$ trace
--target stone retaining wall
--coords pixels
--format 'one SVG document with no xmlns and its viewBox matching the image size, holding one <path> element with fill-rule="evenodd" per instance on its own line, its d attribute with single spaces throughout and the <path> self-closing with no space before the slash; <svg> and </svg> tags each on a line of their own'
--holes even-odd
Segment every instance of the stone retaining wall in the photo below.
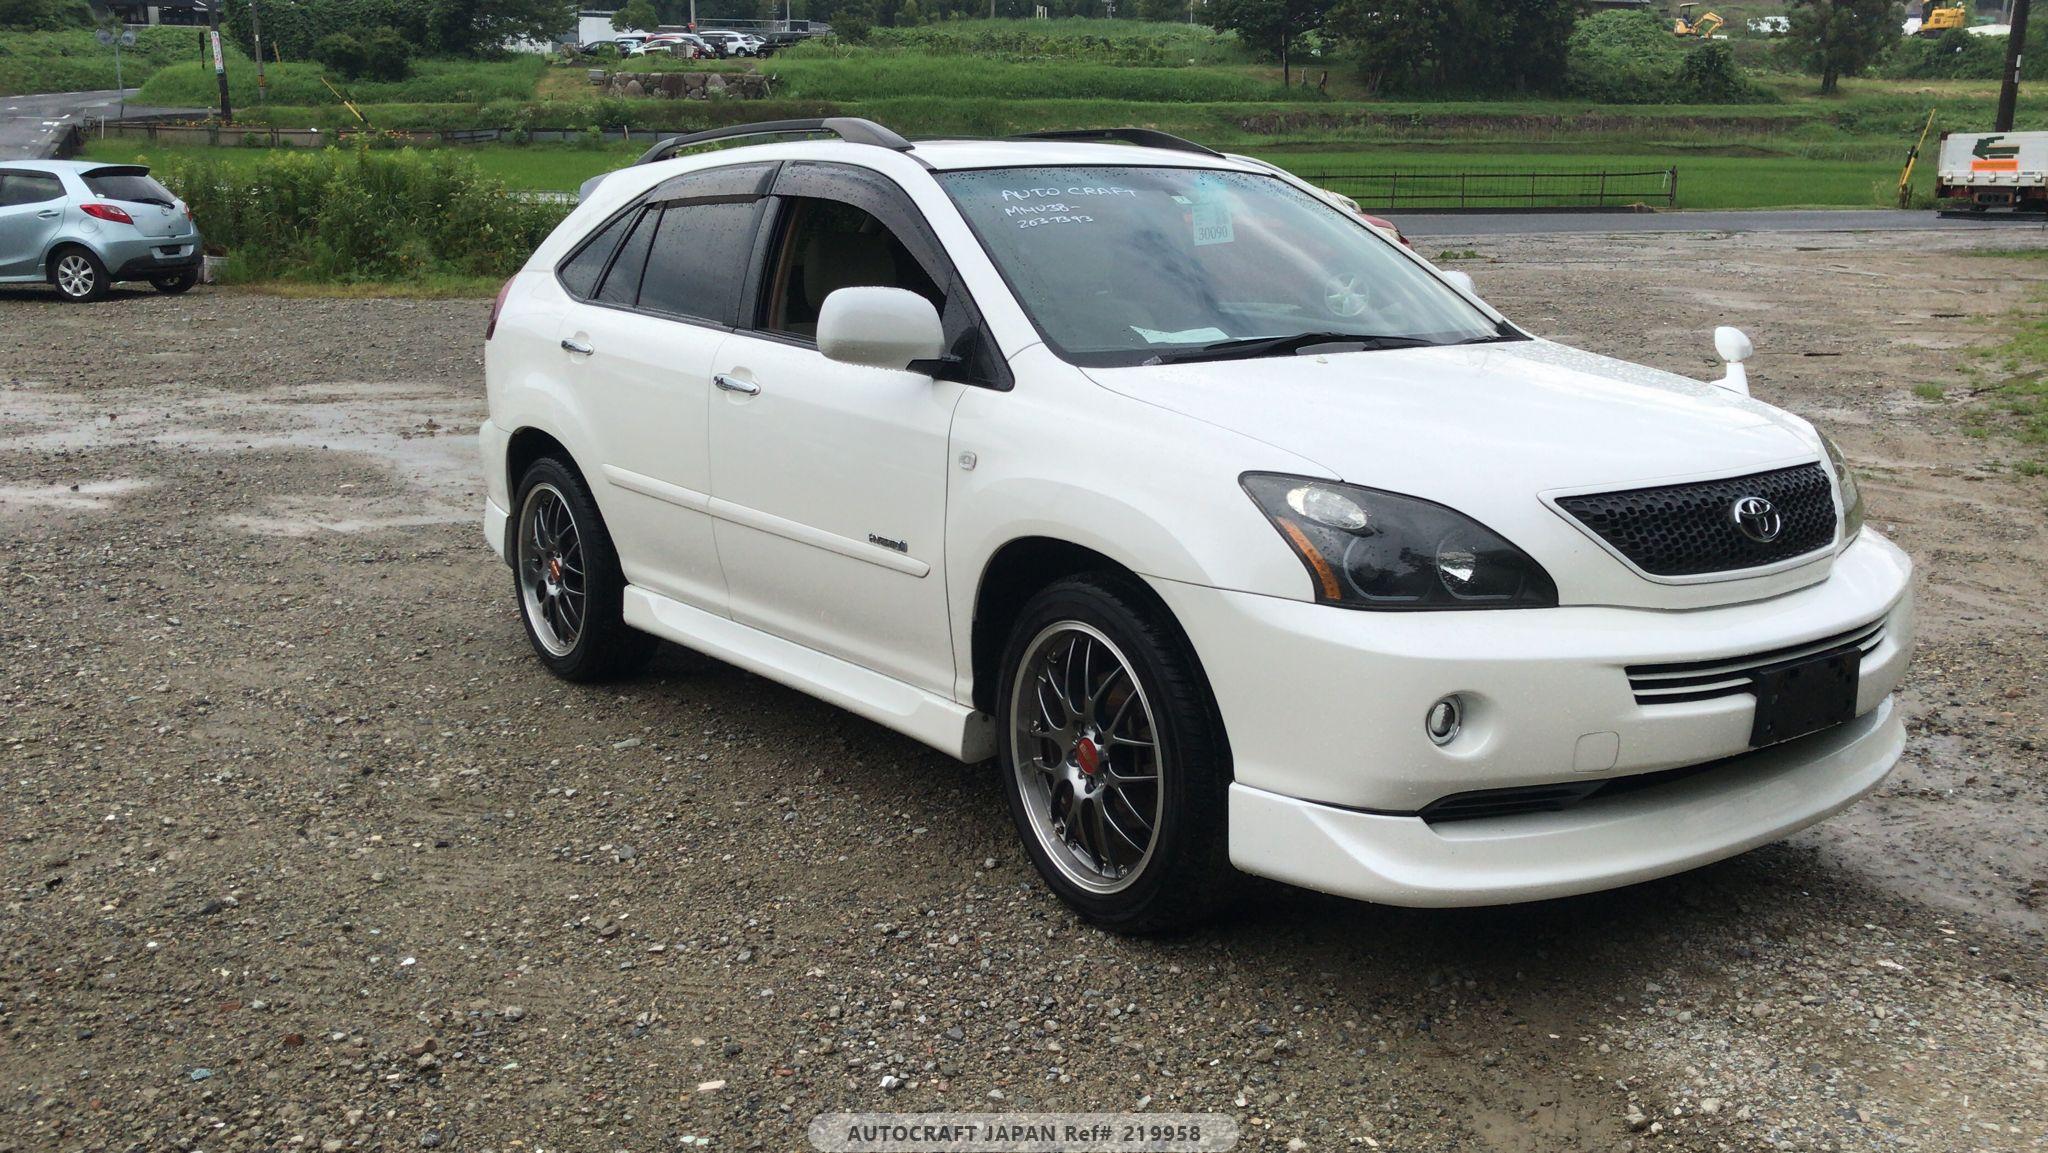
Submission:
<svg viewBox="0 0 2048 1153">
<path fill-rule="evenodd" d="M 624 98 L 653 97 L 671 99 L 763 99 L 770 96 L 770 78 L 757 73 L 705 72 L 638 73 L 608 72 L 599 83 L 605 96 Z"/>
</svg>

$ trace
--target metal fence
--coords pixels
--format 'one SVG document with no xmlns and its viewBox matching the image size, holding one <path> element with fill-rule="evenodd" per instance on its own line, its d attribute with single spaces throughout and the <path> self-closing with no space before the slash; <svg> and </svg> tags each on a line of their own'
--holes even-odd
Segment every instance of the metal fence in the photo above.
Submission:
<svg viewBox="0 0 2048 1153">
<path fill-rule="evenodd" d="M 1613 172 L 1298 172 L 1305 180 L 1355 199 L 1362 207 L 1410 210 L 1617 209 L 1658 206 L 1676 208 L 1679 171 L 1674 167 L 1662 170 Z"/>
</svg>

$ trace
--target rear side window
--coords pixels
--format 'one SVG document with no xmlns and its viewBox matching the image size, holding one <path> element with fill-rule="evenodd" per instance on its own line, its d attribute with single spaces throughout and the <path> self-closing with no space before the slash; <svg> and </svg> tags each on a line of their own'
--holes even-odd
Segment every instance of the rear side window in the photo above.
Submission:
<svg viewBox="0 0 2048 1153">
<path fill-rule="evenodd" d="M 639 307 L 652 311 L 729 325 L 736 323 L 738 299 L 755 238 L 757 201 L 721 201 L 669 205 L 662 215 L 640 288 Z"/>
<path fill-rule="evenodd" d="M 557 271 L 564 288 L 579 299 L 588 299 L 594 292 L 620 236 L 635 216 L 629 213 L 616 218 L 592 235 L 571 258 L 563 263 Z"/>
<path fill-rule="evenodd" d="M 635 218 L 613 261 L 596 296 L 599 302 L 631 308 L 635 304 L 647 258 L 647 253 L 662 212 L 658 207 L 644 210 Z"/>
<path fill-rule="evenodd" d="M 59 199 L 64 195 L 60 179 L 53 174 L 21 171 L 0 171 L 0 208 L 39 203 Z"/>
<path fill-rule="evenodd" d="M 175 199 L 165 187 L 141 170 L 100 170 L 82 175 L 81 179 L 94 196 L 109 200 L 170 205 L 175 203 Z"/>
</svg>

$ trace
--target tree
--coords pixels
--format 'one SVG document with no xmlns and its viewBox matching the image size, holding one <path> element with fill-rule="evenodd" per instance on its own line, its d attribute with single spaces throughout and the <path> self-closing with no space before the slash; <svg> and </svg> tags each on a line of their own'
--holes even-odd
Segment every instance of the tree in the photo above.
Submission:
<svg viewBox="0 0 2048 1153">
<path fill-rule="evenodd" d="M 525 39 L 547 41 L 576 27 L 576 6 L 566 0 L 428 0 L 426 16 L 426 48 L 435 53 L 478 55 L 497 51 L 511 41 Z"/>
<path fill-rule="evenodd" d="M 1235 32 L 1246 44 L 1275 56 L 1283 66 L 1283 84 L 1291 84 L 1291 57 L 1305 35 L 1320 28 L 1334 0 L 1212 0 L 1209 6 L 1209 22 L 1214 28 Z"/>
<path fill-rule="evenodd" d="M 614 13 L 610 22 L 616 32 L 651 32 L 660 26 L 660 18 L 651 0 L 632 0 L 628 4 Z"/>
<path fill-rule="evenodd" d="M 92 23 L 92 14 L 82 0 L 0 0 L 0 27 L 21 30 L 51 30 L 88 26 Z"/>
<path fill-rule="evenodd" d="M 1545 92 L 1561 89 L 1566 75 L 1567 47 L 1582 6 L 1580 0 L 1340 0 L 1328 19 L 1328 28 L 1361 67 L 1368 85 L 1375 89 L 1470 93 Z"/>
<path fill-rule="evenodd" d="M 1803 69 L 1820 77 L 1822 94 L 1835 94 L 1841 77 L 1863 73 L 1900 35 L 1902 6 L 1894 0 L 1793 0 L 1787 13 L 1790 25 L 1784 47 Z"/>
</svg>

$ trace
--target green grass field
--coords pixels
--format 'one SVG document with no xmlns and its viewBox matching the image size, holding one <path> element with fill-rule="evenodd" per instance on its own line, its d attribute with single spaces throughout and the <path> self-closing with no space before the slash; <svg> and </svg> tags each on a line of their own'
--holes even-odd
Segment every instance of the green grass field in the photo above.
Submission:
<svg viewBox="0 0 2048 1153">
<path fill-rule="evenodd" d="M 401 82 L 335 81 L 336 88 L 357 104 L 404 103 L 482 103 L 494 100 L 530 98 L 547 66 L 543 58 L 520 55 L 504 61 L 423 59 L 415 63 L 414 74 Z M 217 79 L 209 63 L 187 62 L 168 66 L 154 73 L 143 86 L 138 102 L 163 106 L 207 106 L 218 101 Z M 324 70 L 315 63 L 273 63 L 266 65 L 267 101 L 280 105 L 334 105 L 339 103 L 323 82 Z M 231 101 L 246 110 L 257 105 L 258 88 L 253 62 L 238 54 L 229 67 Z"/>
<path fill-rule="evenodd" d="M 1335 151 L 1260 151 L 1260 157 L 1308 176 L 1354 173 L 1572 173 L 1648 171 L 1677 167 L 1679 209 L 1751 209 L 1805 207 L 1856 208 L 1895 207 L 1900 163 L 1895 160 L 1816 160 L 1783 156 L 1727 156 L 1648 151 L 1501 151 L 1403 145 L 1378 149 Z M 1914 187 L 1923 196 L 1932 196 L 1932 167 L 1918 167 Z M 1368 209 L 1394 211 L 1371 204 L 1360 198 Z"/>
<path fill-rule="evenodd" d="M 1470 172 L 1564 172 L 1647 170 L 1678 166 L 1680 208 L 1715 209 L 1806 207 L 1886 208 L 1894 203 L 1898 166 L 1890 160 L 1809 160 L 1787 157 L 1720 156 L 1648 151 L 1501 151 L 1451 146 L 1404 146 L 1336 151 L 1252 150 L 1254 154 L 1304 174 Z M 639 145 L 593 147 L 484 145 L 460 149 L 490 174 L 517 190 L 572 190 L 588 177 L 628 163 L 644 149 Z M 143 147 L 138 141 L 90 141 L 82 155 L 96 160 L 154 163 L 174 155 L 215 159 L 232 166 L 253 166 L 267 152 L 251 148 Z M 1924 193 L 1932 181 L 1929 168 L 1922 167 L 1918 183 Z"/>
</svg>

